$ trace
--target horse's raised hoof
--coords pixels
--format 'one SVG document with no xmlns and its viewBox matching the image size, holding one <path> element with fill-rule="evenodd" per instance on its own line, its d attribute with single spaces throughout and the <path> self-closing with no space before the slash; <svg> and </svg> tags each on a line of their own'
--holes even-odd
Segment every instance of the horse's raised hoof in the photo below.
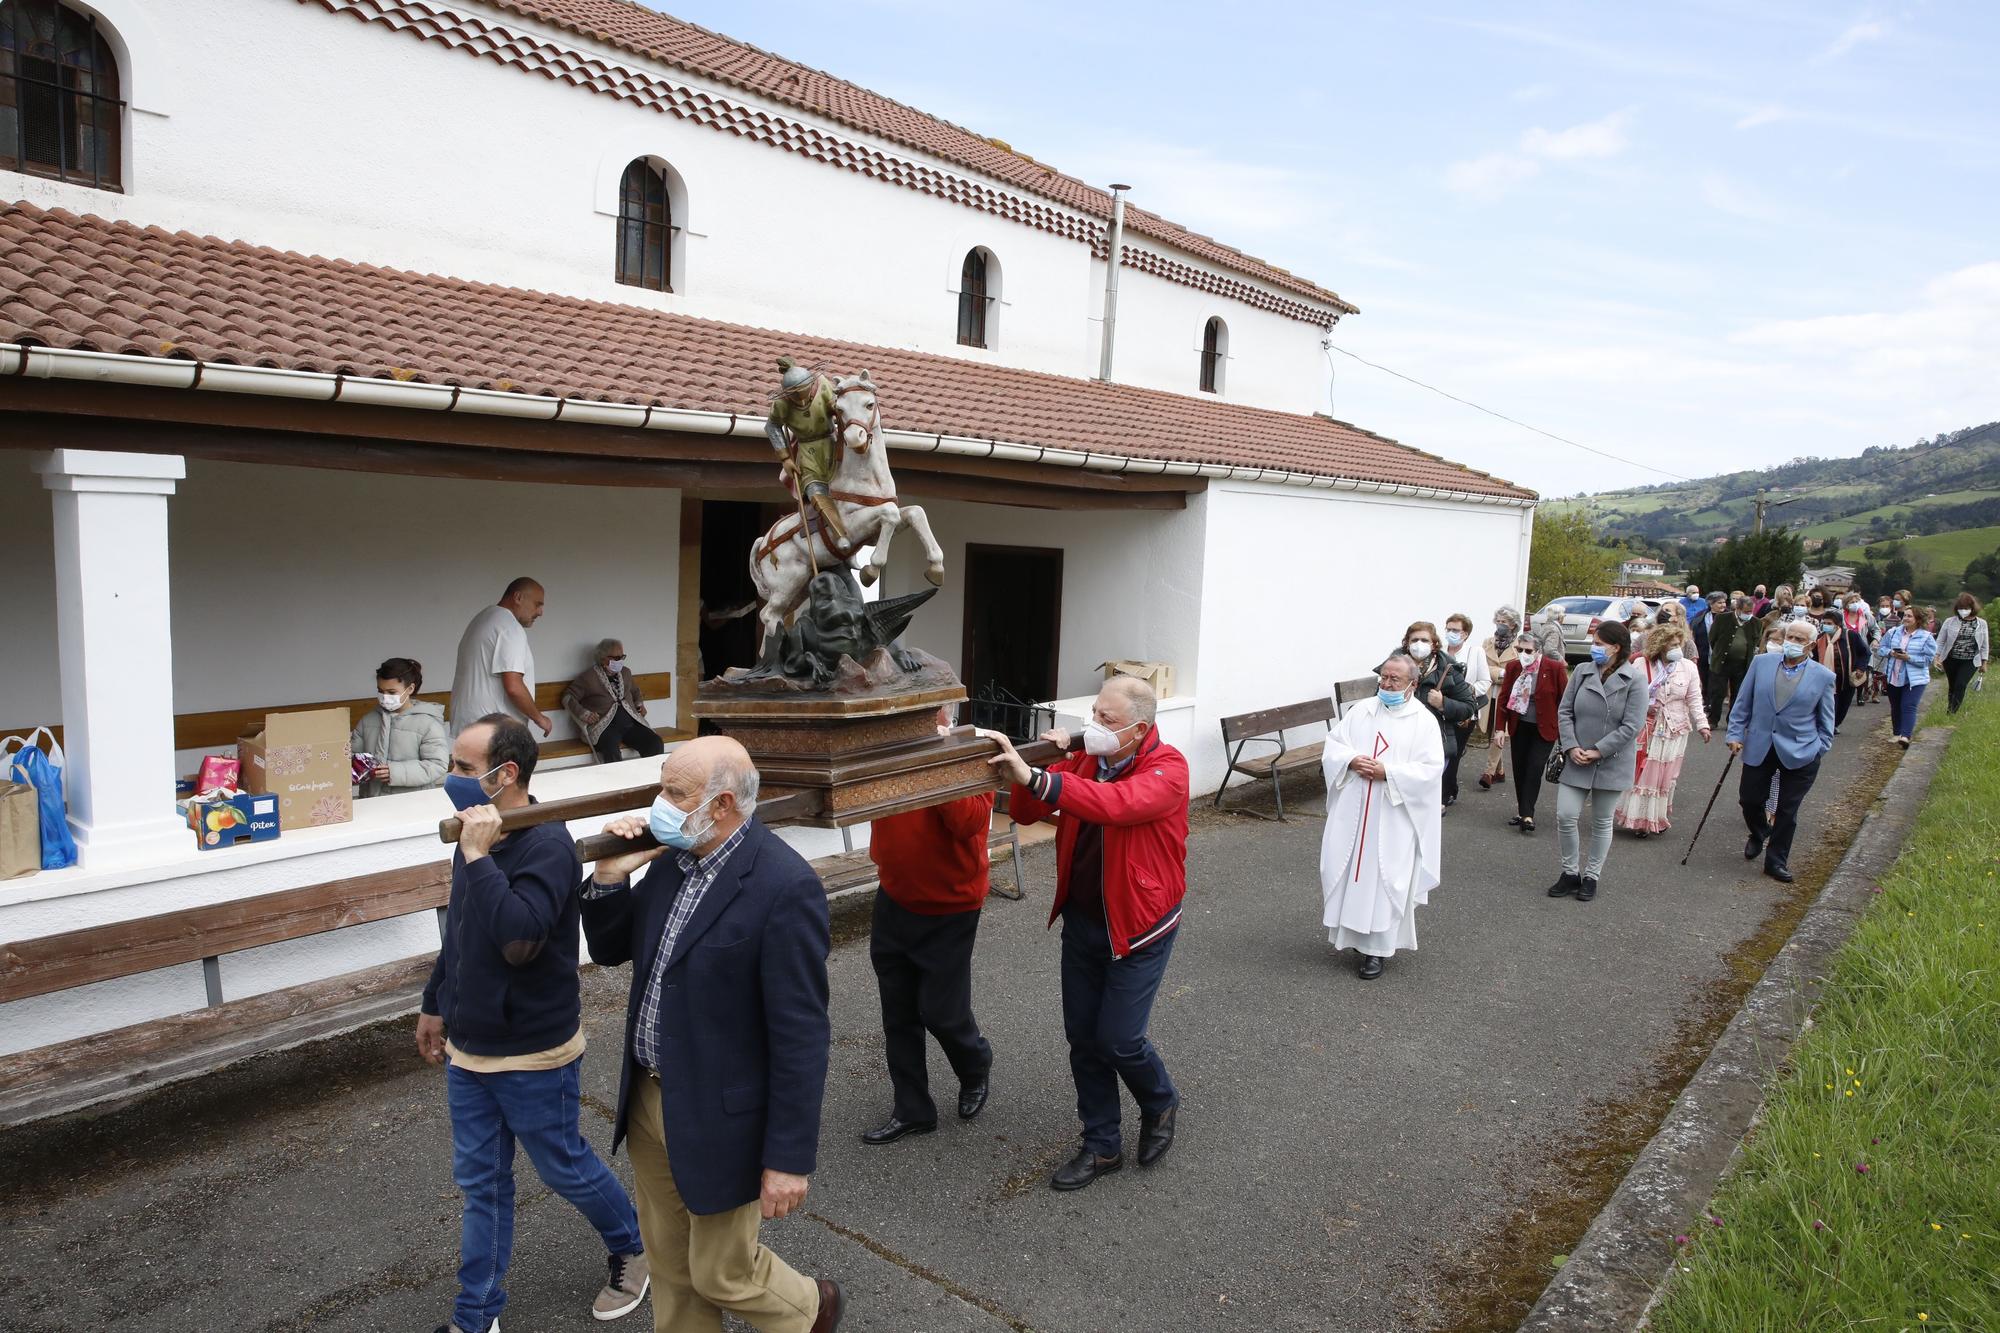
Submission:
<svg viewBox="0 0 2000 1333">
<path fill-rule="evenodd" d="M 878 578 L 878 571 L 874 565 L 870 564 L 861 567 L 858 573 L 858 579 L 862 586 L 872 586 Z"/>
<path fill-rule="evenodd" d="M 927 567 L 926 572 L 926 578 L 934 586 L 942 587 L 944 580 L 944 568 L 942 564 L 934 564 Z"/>
</svg>

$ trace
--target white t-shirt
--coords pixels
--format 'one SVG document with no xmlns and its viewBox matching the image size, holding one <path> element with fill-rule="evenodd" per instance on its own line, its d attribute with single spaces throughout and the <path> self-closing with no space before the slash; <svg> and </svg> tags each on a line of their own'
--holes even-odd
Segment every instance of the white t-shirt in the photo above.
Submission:
<svg viewBox="0 0 2000 1333">
<path fill-rule="evenodd" d="M 508 700 L 499 673 L 519 672 L 531 699 L 536 687 L 533 659 L 525 631 L 510 609 L 491 604 L 472 619 L 459 642 L 451 697 L 450 722 L 453 736 L 482 716 L 501 711 L 527 722 L 527 718 Z"/>
</svg>

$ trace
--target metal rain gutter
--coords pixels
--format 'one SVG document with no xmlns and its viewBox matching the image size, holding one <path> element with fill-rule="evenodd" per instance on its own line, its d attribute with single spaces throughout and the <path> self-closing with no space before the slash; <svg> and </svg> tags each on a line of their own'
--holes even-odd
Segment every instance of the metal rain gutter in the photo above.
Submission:
<svg viewBox="0 0 2000 1333">
<path fill-rule="evenodd" d="M 674 431 L 764 440 L 764 417 L 736 413 L 612 403 L 410 381 L 171 358 L 0 344 L 0 376 L 208 391 L 572 423 Z M 1535 501 L 1434 487 L 1335 477 L 1277 469 L 1150 459 L 885 427 L 882 435 L 891 447 L 903 451 L 1077 468 L 1090 471 L 1254 482 L 1300 488 L 1444 500 L 1525 509 Z"/>
</svg>

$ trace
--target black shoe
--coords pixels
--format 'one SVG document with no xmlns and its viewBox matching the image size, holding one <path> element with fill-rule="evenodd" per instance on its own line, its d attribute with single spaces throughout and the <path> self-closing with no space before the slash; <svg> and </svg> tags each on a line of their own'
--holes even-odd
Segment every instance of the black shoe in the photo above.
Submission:
<svg viewBox="0 0 2000 1333">
<path fill-rule="evenodd" d="M 1085 1188 L 1098 1178 L 1120 1170 L 1124 1163 L 1122 1153 L 1103 1159 L 1085 1146 L 1068 1162 L 1056 1171 L 1050 1181 L 1051 1188 L 1058 1191 L 1073 1191 Z"/>
<path fill-rule="evenodd" d="M 1362 954 L 1357 967 L 1357 977 L 1364 981 L 1378 979 L 1383 974 L 1384 960 L 1378 956 Z"/>
<path fill-rule="evenodd" d="M 1558 880 L 1547 889 L 1547 896 L 1554 898 L 1572 896 L 1580 891 L 1583 882 L 1579 876 L 1565 871 L 1560 874 Z"/>
<path fill-rule="evenodd" d="M 1759 835 L 1751 834 L 1746 841 L 1743 854 L 1745 860 L 1753 860 L 1763 853 L 1765 839 Z"/>
<path fill-rule="evenodd" d="M 1790 883 L 1794 881 L 1794 877 L 1787 866 L 1782 863 L 1767 861 L 1763 871 L 1766 875 L 1782 883 Z"/>
<path fill-rule="evenodd" d="M 1650 836 L 1650 831 L 1642 829 L 1640 830 L 1635 830 L 1635 835 L 1638 840 L 1647 840 Z"/>
<path fill-rule="evenodd" d="M 1164 1156 L 1173 1144 L 1177 1107 L 1169 1109 L 1157 1117 L 1141 1113 L 1141 1139 L 1136 1160 L 1141 1168 L 1152 1166 Z"/>
<path fill-rule="evenodd" d="M 934 1133 L 937 1127 L 936 1121 L 906 1122 L 892 1116 L 886 1123 L 861 1135 L 862 1143 L 872 1146 L 880 1146 L 892 1143 L 905 1136 Z"/>
<path fill-rule="evenodd" d="M 990 1072 L 981 1076 L 976 1085 L 962 1085 L 959 1093 L 957 1113 L 962 1120 L 969 1120 L 974 1118 L 982 1111 L 988 1100 L 990 1093 Z"/>
<path fill-rule="evenodd" d="M 1522 835 L 1527 836 L 1532 836 L 1535 831 L 1535 824 L 1532 817 L 1522 818 L 1519 822 L 1519 830 Z"/>
<path fill-rule="evenodd" d="M 1457 797 L 1455 794 L 1444 798 L 1442 804 L 1444 808 L 1448 808 L 1456 803 Z"/>
<path fill-rule="evenodd" d="M 1592 901 L 1598 892 L 1598 880 L 1591 877 L 1585 877 L 1580 880 L 1580 885 L 1574 894 L 1574 900 L 1580 903 Z"/>
<path fill-rule="evenodd" d="M 1478 780 L 1479 787 L 1483 790 L 1489 790 L 1493 784 L 1493 778 L 1483 774 Z"/>
<path fill-rule="evenodd" d="M 1518 814 L 1509 817 L 1507 821 L 1509 825 L 1518 827 L 1524 823 L 1524 817 Z"/>
</svg>

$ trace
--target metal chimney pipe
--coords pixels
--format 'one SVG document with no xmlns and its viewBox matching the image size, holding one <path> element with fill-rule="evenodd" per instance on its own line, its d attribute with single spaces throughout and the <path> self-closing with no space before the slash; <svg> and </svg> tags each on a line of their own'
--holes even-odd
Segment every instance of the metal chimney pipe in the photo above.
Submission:
<svg viewBox="0 0 2000 1333">
<path fill-rule="evenodd" d="M 1125 209 L 1125 193 L 1130 187 L 1124 184 L 1111 184 L 1113 203 L 1108 243 L 1107 264 L 1099 379 L 1110 383 L 1112 376 L 1117 304 Z"/>
</svg>

